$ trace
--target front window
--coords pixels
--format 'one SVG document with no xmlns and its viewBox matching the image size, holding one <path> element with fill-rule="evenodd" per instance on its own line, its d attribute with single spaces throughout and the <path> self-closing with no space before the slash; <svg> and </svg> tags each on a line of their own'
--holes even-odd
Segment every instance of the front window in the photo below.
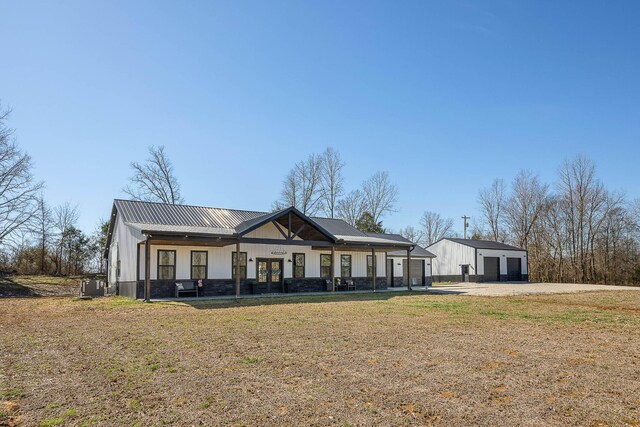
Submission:
<svg viewBox="0 0 640 427">
<path fill-rule="evenodd" d="M 305 278 L 305 254 L 301 253 L 293 253 L 293 278 Z"/>
<path fill-rule="evenodd" d="M 240 252 L 240 279 L 247 279 L 247 252 Z M 232 254 L 232 279 L 236 279 L 236 264 L 237 252 L 233 251 Z"/>
<path fill-rule="evenodd" d="M 341 276 L 342 278 L 346 278 L 351 277 L 351 255 L 341 255 Z"/>
<path fill-rule="evenodd" d="M 321 254 L 320 257 L 320 262 L 321 266 L 320 269 L 320 273 L 322 278 L 330 278 L 331 276 L 331 255 L 327 254 Z"/>
<path fill-rule="evenodd" d="M 175 280 L 176 274 L 175 276 L 176 250 L 158 250 L 158 269 L 157 276 L 158 280 Z"/>
<path fill-rule="evenodd" d="M 207 251 L 191 251 L 191 279 L 197 280 L 200 279 L 207 279 L 207 273 L 208 255 Z"/>
<path fill-rule="evenodd" d="M 373 256 L 371 255 L 367 255 L 367 277 L 373 277 Z"/>
</svg>

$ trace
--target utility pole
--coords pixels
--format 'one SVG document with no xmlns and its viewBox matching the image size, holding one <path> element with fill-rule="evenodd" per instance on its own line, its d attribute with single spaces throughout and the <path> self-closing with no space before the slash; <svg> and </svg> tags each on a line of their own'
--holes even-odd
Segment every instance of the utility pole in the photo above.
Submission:
<svg viewBox="0 0 640 427">
<path fill-rule="evenodd" d="M 463 221 L 464 221 L 463 225 L 464 229 L 464 239 L 467 239 L 467 229 L 469 226 L 468 219 L 470 219 L 470 217 L 466 216 L 466 214 L 462 216 Z"/>
</svg>

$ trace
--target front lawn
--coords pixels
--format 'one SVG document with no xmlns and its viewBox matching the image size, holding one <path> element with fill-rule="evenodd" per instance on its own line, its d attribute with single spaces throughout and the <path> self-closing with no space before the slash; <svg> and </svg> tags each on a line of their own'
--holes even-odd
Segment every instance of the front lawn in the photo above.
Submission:
<svg viewBox="0 0 640 427">
<path fill-rule="evenodd" d="M 363 425 L 640 425 L 640 292 L 608 291 L 575 294 L 497 297 L 381 293 L 232 301 L 167 302 L 147 304 L 115 297 L 85 301 L 62 298 L 0 299 L 0 403 L 0 425 L 14 423 L 29 425 Z"/>
</svg>

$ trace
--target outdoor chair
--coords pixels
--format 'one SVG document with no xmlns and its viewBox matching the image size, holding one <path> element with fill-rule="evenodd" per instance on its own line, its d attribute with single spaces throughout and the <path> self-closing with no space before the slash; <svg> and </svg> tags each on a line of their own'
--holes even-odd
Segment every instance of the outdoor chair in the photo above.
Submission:
<svg viewBox="0 0 640 427">
<path fill-rule="evenodd" d="M 353 279 L 348 279 L 344 282 L 346 283 L 346 287 L 347 291 L 353 290 L 354 292 L 356 289 L 356 287 L 354 282 Z"/>
<path fill-rule="evenodd" d="M 198 286 L 192 281 L 187 281 L 183 282 L 175 282 L 175 298 L 179 298 L 181 294 L 188 293 L 193 293 L 198 298 Z"/>
<path fill-rule="evenodd" d="M 347 284 L 345 280 L 337 279 L 336 280 L 336 291 L 343 290 L 348 290 L 348 288 Z"/>
</svg>

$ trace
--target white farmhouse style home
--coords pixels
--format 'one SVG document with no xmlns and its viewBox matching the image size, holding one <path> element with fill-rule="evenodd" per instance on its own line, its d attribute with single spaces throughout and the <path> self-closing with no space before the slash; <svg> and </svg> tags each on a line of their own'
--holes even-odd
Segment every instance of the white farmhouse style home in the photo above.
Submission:
<svg viewBox="0 0 640 427">
<path fill-rule="evenodd" d="M 413 243 L 399 235 L 363 233 L 340 219 L 308 217 L 293 207 L 270 213 L 228 209 L 122 200 L 114 200 L 104 257 L 108 260 L 108 283 L 111 290 L 128 297 L 145 299 L 175 297 L 178 289 L 195 289 L 200 296 L 237 295 L 255 293 L 304 292 L 320 292 L 353 289 L 366 290 L 385 289 L 389 284 L 387 278 L 387 253 L 394 252 L 394 259 L 404 256 L 408 270 L 407 277 L 416 276 L 411 272 Z M 424 281 L 425 269 L 421 269 L 420 284 Z"/>
</svg>

